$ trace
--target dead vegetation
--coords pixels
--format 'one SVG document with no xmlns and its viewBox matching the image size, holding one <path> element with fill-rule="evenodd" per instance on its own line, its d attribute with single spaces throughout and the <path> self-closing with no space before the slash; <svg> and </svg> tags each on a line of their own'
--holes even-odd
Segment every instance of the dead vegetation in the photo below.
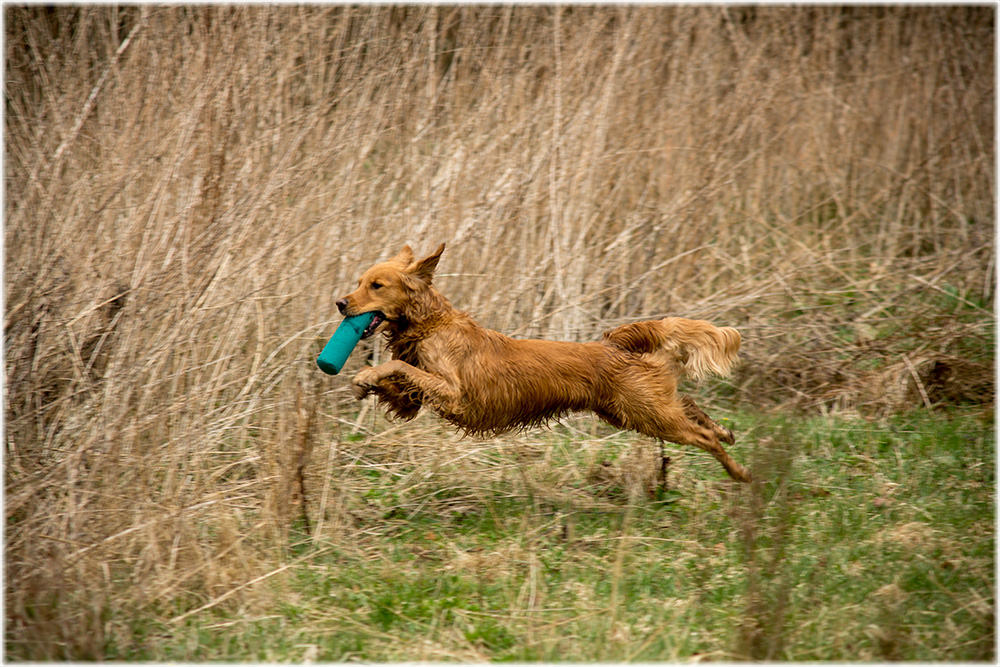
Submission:
<svg viewBox="0 0 1000 667">
<path fill-rule="evenodd" d="M 586 340 L 623 321 L 669 315 L 705 318 L 742 330 L 744 364 L 716 396 L 744 406 L 779 406 L 881 415 L 923 405 L 977 404 L 991 410 L 994 398 L 995 14 L 991 7 L 312 7 L 5 6 L 5 477 L 7 642 L 19 658 L 99 658 L 108 633 L 130 633 L 103 620 L 112 611 L 172 617 L 207 604 L 246 605 L 247 582 L 281 573 L 261 548 L 287 547 L 288 522 L 302 513 L 301 478 L 317 480 L 305 497 L 319 535 L 351 531 L 336 508 L 349 500 L 329 482 L 347 454 L 337 443 L 367 433 L 342 379 L 320 377 L 312 362 L 338 319 L 333 302 L 353 285 L 359 270 L 408 242 L 418 249 L 449 242 L 439 282 L 454 304 L 510 335 Z"/>
</svg>

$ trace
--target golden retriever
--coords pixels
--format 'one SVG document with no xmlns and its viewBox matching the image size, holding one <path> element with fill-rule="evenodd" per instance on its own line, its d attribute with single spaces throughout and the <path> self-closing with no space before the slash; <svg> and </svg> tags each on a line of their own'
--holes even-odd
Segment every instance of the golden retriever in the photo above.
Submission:
<svg viewBox="0 0 1000 667">
<path fill-rule="evenodd" d="M 689 397 L 678 394 L 677 385 L 682 374 L 697 378 L 710 373 L 725 375 L 736 360 L 742 338 L 736 329 L 675 317 L 625 324 L 605 333 L 601 342 L 579 343 L 513 339 L 478 325 L 467 313 L 457 310 L 433 285 L 433 277 L 444 247 L 442 243 L 435 252 L 417 261 L 408 245 L 390 260 L 376 264 L 363 273 L 357 289 L 336 302 L 344 316 L 376 313 L 363 337 L 384 333 L 393 360 L 374 367 L 365 367 L 353 378 L 353 393 L 359 400 L 372 393 L 397 417 L 411 420 L 424 405 L 469 434 L 495 434 L 541 424 L 570 412 L 591 411 L 613 427 L 635 431 L 662 441 L 696 446 L 712 454 L 735 481 L 750 482 L 750 473 L 728 455 L 719 442 L 734 443 L 732 432 L 710 419 Z"/>
</svg>

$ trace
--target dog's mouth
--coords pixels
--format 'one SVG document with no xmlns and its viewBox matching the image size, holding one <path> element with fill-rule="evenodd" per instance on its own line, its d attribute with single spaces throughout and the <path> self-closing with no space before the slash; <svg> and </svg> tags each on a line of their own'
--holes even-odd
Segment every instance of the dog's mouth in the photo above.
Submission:
<svg viewBox="0 0 1000 667">
<path fill-rule="evenodd" d="M 361 339 L 365 339 L 371 337 L 375 332 L 379 325 L 386 321 L 386 317 L 381 311 L 374 311 L 372 320 L 371 321 L 362 333 Z"/>
</svg>

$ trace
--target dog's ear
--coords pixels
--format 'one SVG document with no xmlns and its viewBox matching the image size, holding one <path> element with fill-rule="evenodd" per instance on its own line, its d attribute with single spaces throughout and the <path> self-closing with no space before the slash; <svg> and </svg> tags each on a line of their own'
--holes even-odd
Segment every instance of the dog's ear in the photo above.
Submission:
<svg viewBox="0 0 1000 667">
<path fill-rule="evenodd" d="M 399 253 L 389 261 L 402 263 L 407 266 L 413 262 L 414 258 L 413 252 L 409 245 L 405 245 Z"/>
<path fill-rule="evenodd" d="M 416 262 L 407 269 L 409 273 L 422 280 L 428 285 L 432 283 L 433 276 L 441 255 L 446 246 L 443 242 L 434 253 Z"/>
</svg>

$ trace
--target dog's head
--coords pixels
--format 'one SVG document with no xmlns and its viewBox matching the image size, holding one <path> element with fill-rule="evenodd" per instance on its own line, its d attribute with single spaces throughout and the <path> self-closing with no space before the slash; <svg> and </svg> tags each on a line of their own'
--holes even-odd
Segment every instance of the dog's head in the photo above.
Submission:
<svg viewBox="0 0 1000 667">
<path fill-rule="evenodd" d="M 443 242 L 433 254 L 416 261 L 410 247 L 406 246 L 392 259 L 375 265 L 364 272 L 359 280 L 359 288 L 338 300 L 336 304 L 342 314 L 349 317 L 371 312 L 375 313 L 375 317 L 363 333 L 362 339 L 391 328 L 398 331 L 401 323 L 413 318 L 414 310 L 422 301 L 420 297 L 428 292 L 440 257 L 445 247 Z"/>
</svg>

